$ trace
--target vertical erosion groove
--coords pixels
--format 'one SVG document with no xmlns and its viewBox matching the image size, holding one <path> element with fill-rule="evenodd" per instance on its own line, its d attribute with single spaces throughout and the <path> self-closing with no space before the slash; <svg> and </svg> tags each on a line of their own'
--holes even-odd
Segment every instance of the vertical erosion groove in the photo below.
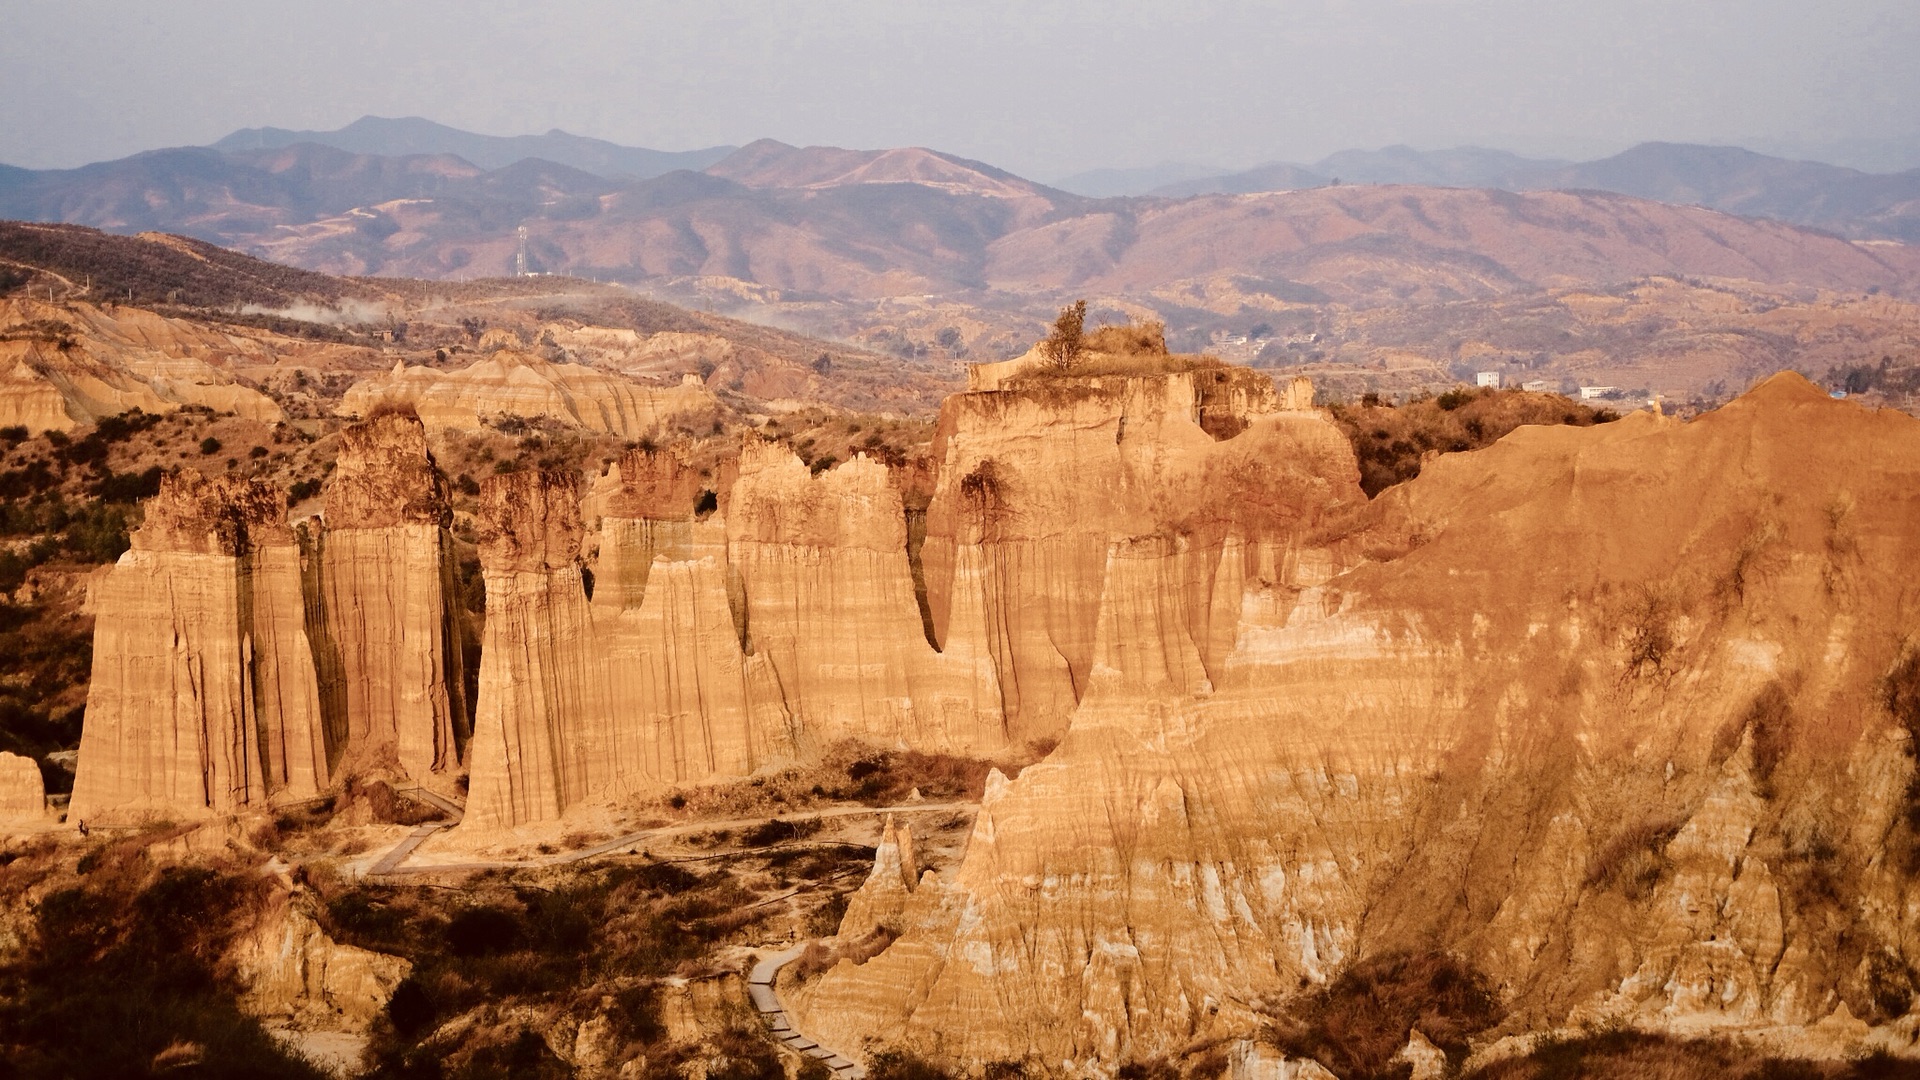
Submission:
<svg viewBox="0 0 1920 1080">
<path fill-rule="evenodd" d="M 906 552 L 917 606 L 920 614 L 924 635 L 929 645 L 937 652 L 942 652 L 935 630 L 922 554 L 927 532 L 926 509 L 907 506 L 904 510 L 906 529 Z"/>
</svg>

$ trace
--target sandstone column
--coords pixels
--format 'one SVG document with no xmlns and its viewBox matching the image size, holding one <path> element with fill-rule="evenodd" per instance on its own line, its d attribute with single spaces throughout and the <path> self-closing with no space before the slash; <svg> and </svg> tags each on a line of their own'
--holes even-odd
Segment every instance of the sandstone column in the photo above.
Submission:
<svg viewBox="0 0 1920 1080">
<path fill-rule="evenodd" d="M 202 478 L 190 471 L 165 478 L 127 552 L 108 576 L 98 597 L 92 678 L 70 821 L 112 822 L 206 816 L 262 804 L 276 787 L 300 796 L 315 791 L 325 752 L 316 733 L 317 708 L 311 655 L 299 626 L 297 567 L 288 565 L 277 494 L 257 482 Z"/>
<path fill-rule="evenodd" d="M 326 530 L 321 546 L 321 589 L 331 647 L 338 652 L 340 686 L 336 688 L 343 715 L 330 718 L 344 751 L 340 767 L 351 773 L 420 781 L 451 777 L 460 764 L 458 741 L 467 723 L 460 643 L 461 625 L 448 607 L 453 584 L 446 482 L 431 457 L 419 419 L 390 411 L 344 430 L 336 472 L 326 492 Z"/>
<path fill-rule="evenodd" d="M 581 531 L 577 477 L 557 471 L 528 471 L 490 478 L 483 486 L 479 541 L 487 588 L 487 607 L 465 828 L 500 828 L 556 818 L 573 804 L 615 792 L 624 774 L 637 772 L 631 734 L 616 730 L 609 671 L 589 607 L 579 561 Z"/>
<path fill-rule="evenodd" d="M 702 476 L 674 451 L 636 451 L 623 458 L 602 527 L 594 600 L 595 623 L 605 644 L 623 731 L 631 724 L 640 757 L 635 782 L 671 785 L 746 774 L 796 747 L 791 717 L 774 671 L 764 656 L 749 655 L 748 613 L 729 554 L 719 499 L 735 470 L 729 465 L 713 476 Z M 701 506 L 703 491 L 716 493 L 712 505 Z"/>
</svg>

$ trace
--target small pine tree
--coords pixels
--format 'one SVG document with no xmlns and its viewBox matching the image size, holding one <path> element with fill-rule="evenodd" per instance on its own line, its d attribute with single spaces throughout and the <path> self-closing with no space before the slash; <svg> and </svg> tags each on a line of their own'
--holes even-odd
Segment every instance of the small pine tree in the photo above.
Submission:
<svg viewBox="0 0 1920 1080">
<path fill-rule="evenodd" d="M 1054 369 L 1063 372 L 1070 370 L 1077 364 L 1084 349 L 1083 331 L 1087 305 L 1083 298 L 1062 309 L 1048 338 L 1041 345 L 1042 354 Z"/>
</svg>

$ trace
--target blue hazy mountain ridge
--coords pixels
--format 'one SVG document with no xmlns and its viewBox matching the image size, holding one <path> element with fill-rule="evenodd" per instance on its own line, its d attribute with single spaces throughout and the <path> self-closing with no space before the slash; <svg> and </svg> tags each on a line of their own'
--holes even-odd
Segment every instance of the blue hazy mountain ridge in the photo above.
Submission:
<svg viewBox="0 0 1920 1080">
<path fill-rule="evenodd" d="M 1559 189 L 1602 190 L 1683 205 L 1699 205 L 1743 216 L 1763 217 L 1837 231 L 1859 238 L 1876 237 L 1920 243 L 1920 169 L 1878 174 L 1817 162 L 1772 157 L 1736 147 L 1647 142 L 1607 159 L 1571 165 L 1543 174 L 1509 178 L 1499 186 L 1522 190 Z"/>
<path fill-rule="evenodd" d="M 356 153 L 392 156 L 453 154 L 484 169 L 499 169 L 530 158 L 554 162 L 613 180 L 647 179 L 680 169 L 701 170 L 732 153 L 737 147 L 718 146 L 686 151 L 665 151 L 624 145 L 554 129 L 542 135 L 496 136 L 468 132 L 419 117 L 389 118 L 366 116 L 334 131 L 298 131 L 269 127 L 238 130 L 212 144 L 212 149 L 227 151 L 279 149 L 306 142 Z"/>
<path fill-rule="evenodd" d="M 1063 179 L 1057 186 L 1084 195 L 1186 197 L 1202 194 L 1233 194 L 1318 187 L 1333 181 L 1463 187 L 1495 186 L 1509 176 L 1539 172 L 1569 164 L 1563 160 L 1530 158 L 1504 151 L 1472 146 L 1425 152 L 1402 144 L 1376 150 L 1344 150 L 1311 165 L 1273 162 L 1238 171 L 1171 162 L 1150 168 L 1093 170 Z"/>
<path fill-rule="evenodd" d="M 1345 150 L 1309 165 L 1274 162 L 1243 171 L 1166 184 L 1150 192 L 1155 196 L 1174 197 L 1221 193 L 1238 194 L 1319 187 L 1336 182 L 1455 187 L 1509 187 L 1517 177 L 1523 180 L 1569 164 L 1561 160 L 1528 158 L 1505 151 L 1471 146 L 1424 152 L 1403 144 L 1375 150 Z"/>
<path fill-rule="evenodd" d="M 1375 151 L 1344 150 L 1310 166 L 1276 162 L 1237 172 L 1189 178 L 1141 192 L 1119 192 L 1169 198 L 1300 190 L 1337 182 L 1487 188 L 1515 191 L 1583 190 L 1608 192 L 1831 230 L 1856 239 L 1891 239 L 1920 243 L 1920 169 L 1894 173 L 1870 173 L 1847 167 L 1770 156 L 1736 147 L 1653 142 L 1641 144 L 1609 158 L 1577 163 L 1527 157 L 1473 146 L 1426 152 L 1400 145 Z"/>
</svg>

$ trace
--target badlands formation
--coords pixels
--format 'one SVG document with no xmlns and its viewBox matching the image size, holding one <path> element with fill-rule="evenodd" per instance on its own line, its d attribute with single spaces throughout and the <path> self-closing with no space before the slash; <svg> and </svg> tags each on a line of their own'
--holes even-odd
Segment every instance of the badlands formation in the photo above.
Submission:
<svg viewBox="0 0 1920 1080">
<path fill-rule="evenodd" d="M 366 416 L 382 405 L 411 406 L 431 433 L 450 429 L 471 430 L 502 417 L 550 418 L 569 426 L 634 439 L 660 430 L 677 417 L 710 412 L 719 404 L 697 375 L 689 374 L 673 387 L 655 387 L 579 364 L 555 363 L 518 349 L 500 348 L 463 370 L 446 371 L 397 363 L 390 375 L 362 380 L 346 392 L 340 411 L 349 416 Z"/>
<path fill-rule="evenodd" d="M 233 482 L 171 478 L 101 592 L 92 696 L 69 820 L 100 823 L 229 815 L 373 777 L 469 794 L 462 835 L 549 824 L 585 808 L 803 761 L 839 739 L 980 756 L 1058 745 L 1012 781 L 993 776 L 961 864 L 915 880 L 911 835 L 890 826 L 877 871 L 849 910 L 842 936 L 899 931 L 890 948 L 783 991 L 801 1029 L 841 1049 L 879 1037 L 952 1062 L 1023 1061 L 1084 1073 L 1256 1032 L 1276 1003 L 1366 957 L 1445 949 L 1490 977 L 1519 1033 L 1611 1019 L 1681 1033 L 1756 1031 L 1794 1053 L 1910 1046 L 1920 939 L 1920 785 L 1914 784 L 1920 681 L 1910 570 L 1920 559 L 1920 423 L 1833 400 L 1790 373 L 1689 424 L 1645 412 L 1599 428 L 1524 427 L 1486 451 L 1433 459 L 1419 478 L 1367 500 L 1349 443 L 1303 391 L 1242 368 L 1127 376 L 995 371 L 941 408 L 931 484 L 863 457 L 817 472 L 750 436 L 736 460 L 705 476 L 671 449 L 633 451 L 597 478 L 526 469 L 486 480 L 477 532 L 487 596 L 476 700 L 465 701 L 461 637 L 474 631 L 449 598 L 447 496 L 418 419 L 386 409 L 349 431 L 321 518 L 289 530 L 274 494 Z"/>
<path fill-rule="evenodd" d="M 258 356 L 266 351 L 257 341 L 136 308 L 46 303 L 17 298 L 0 302 L 0 427 L 22 425 L 32 432 L 69 429 L 136 408 L 149 413 L 166 413 L 185 405 L 195 405 L 271 423 L 284 418 L 281 408 L 267 395 L 238 383 L 208 360 L 226 363 Z"/>
</svg>

